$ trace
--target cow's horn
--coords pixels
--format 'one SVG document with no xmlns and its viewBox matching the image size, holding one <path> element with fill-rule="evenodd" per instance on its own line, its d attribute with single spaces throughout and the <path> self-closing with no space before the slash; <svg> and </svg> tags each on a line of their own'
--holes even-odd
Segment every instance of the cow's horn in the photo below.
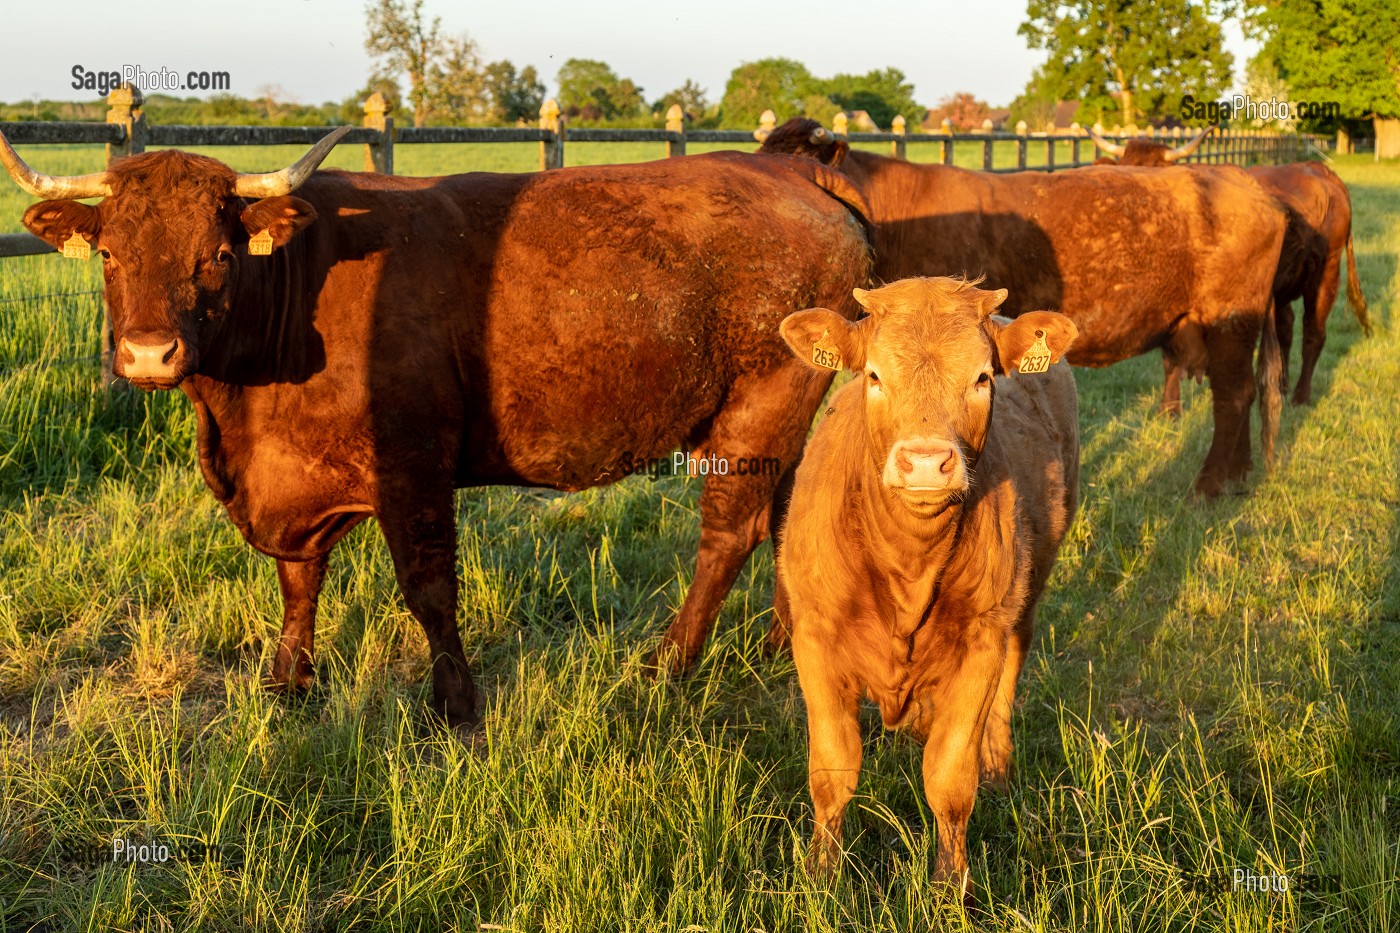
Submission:
<svg viewBox="0 0 1400 933">
<path fill-rule="evenodd" d="M 1124 155 L 1126 151 L 1125 146 L 1113 143 L 1099 136 L 1092 128 L 1086 131 L 1097 147 L 1103 151 L 1115 157 L 1120 157 Z"/>
<path fill-rule="evenodd" d="M 0 162 L 3 162 L 11 178 L 24 190 L 31 195 L 45 199 L 75 199 L 110 196 L 111 189 L 105 172 L 76 176 L 50 176 L 35 171 L 18 155 L 4 135 L 0 132 Z"/>
<path fill-rule="evenodd" d="M 353 127 L 343 126 L 328 134 L 295 163 L 277 172 L 258 174 L 239 174 L 234 189 L 235 194 L 242 197 L 259 199 L 287 195 L 302 185 L 318 167 L 336 145 Z"/>
<path fill-rule="evenodd" d="M 831 131 L 824 127 L 819 126 L 812 130 L 809 136 L 809 140 L 810 144 L 816 146 L 829 143 L 834 139 Z"/>
<path fill-rule="evenodd" d="M 1173 148 L 1162 157 L 1167 161 L 1174 162 L 1188 156 L 1200 146 L 1207 135 L 1215 128 L 1212 124 L 1201 130 L 1195 137 L 1183 145 Z"/>
</svg>

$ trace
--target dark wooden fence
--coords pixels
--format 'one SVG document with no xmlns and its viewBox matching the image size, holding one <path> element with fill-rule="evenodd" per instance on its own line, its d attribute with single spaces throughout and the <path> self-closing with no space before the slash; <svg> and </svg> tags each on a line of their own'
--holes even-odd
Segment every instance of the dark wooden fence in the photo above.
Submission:
<svg viewBox="0 0 1400 933">
<path fill-rule="evenodd" d="M 431 143 L 538 142 L 541 171 L 563 167 L 566 143 L 615 142 L 664 142 L 666 156 L 684 156 L 688 142 L 752 146 L 774 128 L 775 116 L 768 110 L 754 131 L 687 129 L 679 106 L 672 106 L 663 129 L 569 128 L 553 99 L 542 106 L 538 127 L 396 127 L 378 93 L 366 102 L 363 124 L 347 135 L 342 143 L 365 146 L 365 170 L 393 174 L 395 146 Z M 142 113 L 140 92 L 122 86 L 109 94 L 106 123 L 54 122 L 0 122 L 0 129 L 13 144 L 106 144 L 108 162 L 143 151 L 148 147 L 312 145 L 335 127 L 194 126 L 146 124 Z M 951 166 L 958 143 L 980 146 L 982 170 L 997 172 L 1057 170 L 1091 164 L 1097 155 L 1092 140 L 1081 130 L 1055 134 L 1029 133 L 1022 122 L 1014 133 L 993 131 L 989 123 L 981 132 L 955 133 L 945 121 L 941 133 L 907 133 L 904 117 L 897 117 L 889 132 L 850 132 L 845 114 L 837 114 L 833 133 L 853 143 L 887 143 L 892 157 L 905 158 L 909 143 L 939 144 L 941 162 Z M 1324 138 L 1255 131 L 1232 131 L 1213 134 L 1185 161 L 1203 163 L 1251 163 L 1292 161 L 1305 157 L 1309 146 L 1321 150 L 1328 144 Z M 51 246 L 26 233 L 0 235 L 0 258 L 54 252 Z M 1015 146 L 1015 164 L 997 167 L 994 154 Z M 1155 137 L 1175 145 L 1188 137 L 1180 129 Z M 1057 161 L 1057 148 L 1066 143 L 1071 151 L 1069 161 Z M 1130 138 L 1116 131 L 1101 134 L 1115 142 Z"/>
</svg>

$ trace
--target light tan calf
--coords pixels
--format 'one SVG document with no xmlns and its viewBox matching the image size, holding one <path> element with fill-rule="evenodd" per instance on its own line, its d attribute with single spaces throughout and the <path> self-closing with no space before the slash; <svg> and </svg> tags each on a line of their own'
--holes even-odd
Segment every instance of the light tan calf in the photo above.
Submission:
<svg viewBox="0 0 1400 933">
<path fill-rule="evenodd" d="M 808 711 L 811 791 L 816 825 L 812 854 L 814 870 L 830 870 L 839 858 L 844 808 L 854 793 L 862 757 L 856 707 L 863 692 L 879 705 L 886 727 L 907 729 L 924 744 L 923 778 L 938 830 L 935 876 L 968 890 L 965 832 L 981 772 L 987 782 L 1005 785 L 1011 765 L 1010 719 L 1015 687 L 1031 638 L 1035 608 L 1076 505 L 1079 456 L 1077 399 L 1073 375 L 1060 359 L 1078 331 L 1060 314 L 1033 311 L 1012 322 L 991 315 L 1007 291 L 984 291 L 958 279 L 921 277 L 854 294 L 870 315 L 855 324 L 824 308 L 798 312 L 784 319 L 781 335 L 799 357 L 815 365 L 853 369 L 858 377 L 839 391 L 803 456 L 782 538 L 779 575 L 793 607 L 792 647 Z"/>
</svg>

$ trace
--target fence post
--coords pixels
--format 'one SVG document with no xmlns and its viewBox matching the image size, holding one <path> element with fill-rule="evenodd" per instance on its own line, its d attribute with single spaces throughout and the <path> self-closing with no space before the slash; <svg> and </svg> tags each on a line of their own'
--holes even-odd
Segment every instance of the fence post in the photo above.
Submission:
<svg viewBox="0 0 1400 933">
<path fill-rule="evenodd" d="M 893 118 L 891 130 L 897 137 L 891 144 L 891 156 L 903 160 L 907 160 L 905 133 L 906 135 L 906 118 L 900 113 Z"/>
<path fill-rule="evenodd" d="M 1018 169 L 1024 171 L 1027 165 L 1027 138 L 1028 127 L 1025 121 L 1021 120 L 1016 125 L 1016 133 L 1018 137 L 1017 144 L 1017 161 Z"/>
<path fill-rule="evenodd" d="M 844 111 L 837 113 L 833 119 L 833 134 L 843 138 L 847 136 L 849 131 L 848 124 L 848 118 Z"/>
<path fill-rule="evenodd" d="M 944 117 L 940 122 L 940 132 L 946 137 L 942 142 L 941 160 L 943 165 L 952 165 L 953 161 L 955 140 L 953 138 L 954 129 L 949 118 Z"/>
<path fill-rule="evenodd" d="M 993 124 L 989 117 L 982 122 L 983 132 L 987 135 L 983 142 L 983 171 L 991 171 L 993 168 L 993 147 L 994 141 L 992 136 L 993 130 Z"/>
<path fill-rule="evenodd" d="M 144 116 L 141 109 L 144 101 L 140 90 L 123 83 L 109 93 L 106 100 L 109 106 L 105 122 L 122 126 L 124 135 L 120 142 L 106 144 L 106 160 L 108 167 L 123 158 L 142 153 L 144 149 Z M 113 366 L 115 348 L 110 309 L 104 287 L 102 296 L 103 310 L 100 332 L 100 348 L 101 382 L 104 388 L 111 388 L 116 382 Z"/>
<path fill-rule="evenodd" d="M 685 129 L 685 114 L 679 104 L 673 104 L 668 110 L 666 116 L 666 129 L 668 133 L 677 133 L 681 137 L 677 140 L 667 140 L 667 157 L 685 156 L 686 152 Z"/>
<path fill-rule="evenodd" d="M 555 99 L 548 99 L 541 106 L 539 124 L 541 129 L 552 135 L 549 139 L 542 140 L 540 146 L 540 163 L 542 171 L 564 167 L 565 126 L 566 122 Z"/>
<path fill-rule="evenodd" d="M 754 139 L 762 144 L 775 128 L 776 124 L 776 114 L 770 109 L 762 112 L 760 116 L 760 125 L 754 132 Z"/>
<path fill-rule="evenodd" d="M 394 172 L 393 147 L 393 117 L 387 114 L 388 104 L 381 92 L 375 92 L 364 103 L 363 126 L 379 131 L 380 140 L 376 143 L 367 143 L 365 147 L 365 170 L 391 176 Z"/>
<path fill-rule="evenodd" d="M 144 99 L 140 91 L 123 83 L 106 96 L 109 107 L 105 122 L 123 126 L 123 139 L 118 143 L 108 143 L 106 149 L 107 162 L 109 166 L 118 159 L 142 153 L 144 149 L 144 115 L 142 109 Z"/>
</svg>

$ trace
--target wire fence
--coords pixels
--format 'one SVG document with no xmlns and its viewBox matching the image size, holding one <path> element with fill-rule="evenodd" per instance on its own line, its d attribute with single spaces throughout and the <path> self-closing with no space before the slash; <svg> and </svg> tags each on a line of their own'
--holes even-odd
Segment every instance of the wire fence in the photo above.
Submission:
<svg viewBox="0 0 1400 933">
<path fill-rule="evenodd" d="M 6 362 L 0 362 L 0 377 L 8 377 L 28 371 L 89 363 L 100 363 L 103 355 L 99 352 L 74 356 L 56 357 L 44 357 Z M 19 304 L 30 305 L 53 299 L 74 299 L 91 298 L 103 295 L 100 289 L 79 291 L 54 293 L 8 298 L 0 298 L 0 305 L 9 306 Z"/>
</svg>

